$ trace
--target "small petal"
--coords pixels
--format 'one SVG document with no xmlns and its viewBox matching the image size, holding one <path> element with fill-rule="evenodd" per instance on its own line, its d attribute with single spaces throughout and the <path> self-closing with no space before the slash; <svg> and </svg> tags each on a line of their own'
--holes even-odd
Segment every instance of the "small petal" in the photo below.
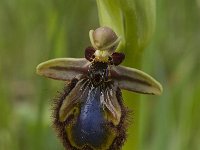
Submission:
<svg viewBox="0 0 200 150">
<path fill-rule="evenodd" d="M 87 74 L 88 69 L 90 62 L 89 62 L 84 58 L 59 58 L 55 59 L 49 60 L 38 65 L 36 69 L 37 74 L 50 78 L 57 79 L 55 80 L 60 80 L 69 81 L 78 76 L 82 74 Z"/>
<path fill-rule="evenodd" d="M 85 50 L 85 57 L 88 61 L 92 62 L 94 58 L 92 58 L 96 56 L 94 56 L 95 52 L 95 49 L 92 47 L 87 47 Z"/>
<path fill-rule="evenodd" d="M 125 58 L 125 55 L 123 53 L 115 52 L 112 54 L 113 63 L 116 67 L 117 66 L 122 63 Z"/>
<path fill-rule="evenodd" d="M 111 78 L 118 83 L 118 84 L 121 89 L 123 89 L 135 92 L 146 94 L 160 95 L 161 94 L 163 89 L 162 88 L 161 84 L 158 82 L 152 77 L 144 72 L 143 72 L 139 70 L 127 67 L 121 66 L 113 66 L 111 70 Z"/>
</svg>

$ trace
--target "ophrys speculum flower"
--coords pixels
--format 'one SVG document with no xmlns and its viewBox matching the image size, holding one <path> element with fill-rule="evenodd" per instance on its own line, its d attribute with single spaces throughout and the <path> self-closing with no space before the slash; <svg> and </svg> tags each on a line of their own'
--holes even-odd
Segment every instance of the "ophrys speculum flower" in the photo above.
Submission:
<svg viewBox="0 0 200 150">
<path fill-rule="evenodd" d="M 89 33 L 92 46 L 85 49 L 85 58 L 58 58 L 44 62 L 38 65 L 37 72 L 40 75 L 54 79 L 68 81 L 64 91 L 55 102 L 54 111 L 54 118 L 53 123 L 56 130 L 64 145 L 67 150 L 117 150 L 121 148 L 126 138 L 128 111 L 126 107 L 124 106 L 121 94 L 121 89 L 122 89 L 145 94 L 151 94 L 158 95 L 162 93 L 162 86 L 157 81 L 147 74 L 139 70 L 118 65 L 125 59 L 125 54 L 116 52 L 115 51 L 120 41 L 120 39 L 109 27 L 101 27 L 93 31 L 92 29 Z"/>
</svg>

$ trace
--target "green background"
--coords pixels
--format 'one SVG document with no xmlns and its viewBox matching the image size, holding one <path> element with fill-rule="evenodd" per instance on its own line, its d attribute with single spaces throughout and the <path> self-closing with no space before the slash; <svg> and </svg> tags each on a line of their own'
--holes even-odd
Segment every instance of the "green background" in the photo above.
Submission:
<svg viewBox="0 0 200 150">
<path fill-rule="evenodd" d="M 0 112 L 0 150 L 63 150 L 51 127 L 51 103 L 58 90 L 62 90 L 64 83 L 62 82 L 43 78 L 35 74 L 35 69 L 38 64 L 49 59 L 59 57 L 83 57 L 84 53 L 84 48 L 90 45 L 88 34 L 88 30 L 98 28 L 99 22 L 96 1 L 92 0 L 83 1 L 73 0 L 42 1 L 40 0 L 0 0 Z M 139 131 L 140 135 L 139 144 L 141 150 L 200 150 L 200 55 L 200 0 L 178 0 L 174 1 L 162 0 L 158 0 L 156 11 L 157 16 L 156 23 L 156 30 L 150 44 L 145 50 L 142 57 L 142 70 L 150 74 L 162 83 L 164 90 L 163 96 L 152 96 L 142 95 L 140 101 L 141 105 L 139 109 L 140 113 L 139 126 Z M 126 147 L 126 150 L 132 150 L 131 147 Z"/>
</svg>

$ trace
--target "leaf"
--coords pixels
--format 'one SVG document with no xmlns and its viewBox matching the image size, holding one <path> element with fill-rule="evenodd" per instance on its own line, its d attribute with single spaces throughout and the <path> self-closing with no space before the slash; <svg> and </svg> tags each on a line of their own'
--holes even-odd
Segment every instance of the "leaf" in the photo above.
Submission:
<svg viewBox="0 0 200 150">
<path fill-rule="evenodd" d="M 155 10 L 155 0 L 150 0 L 152 1 L 146 0 L 97 0 L 98 9 L 100 21 L 101 26 L 107 26 L 112 28 L 122 40 L 119 47 L 118 48 L 119 51 L 123 51 L 126 55 L 126 65 L 130 58 L 130 60 L 135 60 L 135 62 L 128 65 L 140 66 L 141 57 L 141 53 L 143 50 L 147 45 L 151 39 L 155 29 L 155 17 L 156 19 Z"/>
</svg>

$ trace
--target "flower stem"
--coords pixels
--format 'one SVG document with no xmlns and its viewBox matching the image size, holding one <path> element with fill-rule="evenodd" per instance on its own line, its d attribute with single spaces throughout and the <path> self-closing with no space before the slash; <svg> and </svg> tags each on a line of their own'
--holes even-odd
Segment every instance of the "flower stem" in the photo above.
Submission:
<svg viewBox="0 0 200 150">
<path fill-rule="evenodd" d="M 155 0 L 147 1 L 149 0 L 97 0 L 98 11 L 100 24 L 102 26 L 107 26 L 112 28 L 116 32 L 118 36 L 121 36 L 122 40 L 117 50 L 125 53 L 126 57 L 124 64 L 125 65 L 130 67 L 141 68 L 142 54 L 144 49 L 148 43 L 151 38 L 154 31 L 155 25 Z M 123 96 L 126 104 L 134 113 L 130 115 L 133 119 L 130 125 L 128 131 L 128 138 L 123 148 L 127 150 L 139 150 L 139 126 L 140 106 L 139 95 L 128 92 L 123 92 Z"/>
</svg>

